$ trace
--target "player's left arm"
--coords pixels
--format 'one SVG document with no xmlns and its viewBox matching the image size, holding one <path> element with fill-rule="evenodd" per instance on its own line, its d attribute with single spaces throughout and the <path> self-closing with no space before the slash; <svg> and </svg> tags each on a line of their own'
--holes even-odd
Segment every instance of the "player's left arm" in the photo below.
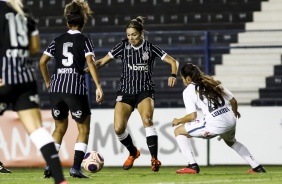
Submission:
<svg viewBox="0 0 282 184">
<path fill-rule="evenodd" d="M 179 63 L 179 62 L 169 55 L 166 55 L 163 60 L 164 61 L 169 64 L 171 65 L 171 74 L 168 79 L 168 85 L 169 87 L 173 87 L 176 83 L 176 79 L 178 71 Z"/>
<path fill-rule="evenodd" d="M 191 121 L 195 120 L 197 117 L 197 112 L 193 112 L 189 114 L 188 114 L 181 118 L 174 118 L 173 123 L 172 121 L 172 126 L 176 126 L 180 124 L 184 124 Z"/>
</svg>

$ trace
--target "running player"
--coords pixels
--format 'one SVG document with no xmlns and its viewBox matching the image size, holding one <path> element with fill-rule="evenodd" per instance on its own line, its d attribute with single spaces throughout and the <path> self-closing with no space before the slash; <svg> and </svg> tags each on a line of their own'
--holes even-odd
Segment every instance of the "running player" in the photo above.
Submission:
<svg viewBox="0 0 282 184">
<path fill-rule="evenodd" d="M 103 100 L 103 92 L 99 81 L 99 77 L 94 62 L 94 47 L 92 41 L 84 35 L 81 32 L 88 18 L 92 13 L 87 2 L 83 0 L 74 0 L 65 6 L 64 13 L 67 23 L 68 31 L 53 40 L 43 54 L 40 60 L 40 67 L 46 86 L 49 91 L 52 108 L 52 115 L 55 121 L 55 129 L 53 134 L 58 152 L 68 126 L 68 111 L 70 111 L 72 118 L 76 121 L 79 133 L 74 148 L 75 150 L 73 166 L 70 170 L 70 176 L 81 178 L 89 178 L 81 170 L 81 164 L 87 149 L 88 140 L 90 129 L 90 121 L 91 113 L 87 93 L 84 71 L 85 64 L 86 62 L 96 86 L 96 101 L 100 104 Z M 56 66 L 50 80 L 47 63 L 53 57 L 55 58 Z M 45 178 L 54 175 L 54 173 L 49 171 L 48 165 L 47 165 L 44 172 Z"/>
<path fill-rule="evenodd" d="M 29 12 L 25 10 L 21 1 L 19 0 L 0 0 L 0 51 L 0 102 L 1 106 L 0 111 L 0 115 L 2 115 L 9 105 L 12 105 L 12 109 L 18 113 L 20 119 L 34 144 L 36 145 L 37 149 L 41 151 L 45 160 L 50 167 L 51 172 L 54 173 L 54 179 L 56 184 L 61 183 L 67 183 L 64 178 L 61 163 L 54 144 L 54 140 L 47 130 L 43 128 L 39 106 L 39 100 L 37 90 L 37 85 L 33 71 L 28 62 L 29 55 L 37 54 L 40 50 L 39 43 L 39 34 L 34 20 Z"/>
<path fill-rule="evenodd" d="M 181 125 L 175 128 L 174 132 L 177 142 L 184 157 L 188 163 L 188 166 L 175 172 L 178 174 L 192 174 L 199 173 L 200 169 L 195 159 L 190 140 L 191 137 L 210 139 L 216 136 L 220 136 L 228 146 L 235 150 L 243 159 L 245 159 L 252 168 L 248 173 L 266 173 L 265 169 L 257 162 L 245 146 L 235 139 L 236 122 L 236 118 L 240 118 L 240 114 L 238 111 L 237 101 L 229 90 L 224 87 L 221 82 L 213 79 L 213 78 L 202 73 L 198 67 L 190 63 L 186 63 L 181 70 L 181 75 L 184 85 L 187 86 L 183 92 L 183 98 L 187 114 L 181 118 L 174 118 L 172 126 Z M 202 111 L 205 116 L 203 119 L 197 119 L 197 111 L 198 107 Z"/>
<path fill-rule="evenodd" d="M 134 145 L 131 137 L 129 133 L 126 129 L 129 117 L 136 106 L 141 117 L 146 134 L 147 143 L 152 159 L 151 158 L 152 171 L 157 172 L 162 164 L 158 159 L 158 136 L 153 123 L 154 99 L 154 84 L 152 80 L 153 67 L 155 58 L 159 58 L 167 63 L 171 65 L 171 73 L 168 78 L 168 86 L 173 87 L 176 82 L 176 77 L 178 69 L 178 62 L 157 46 L 144 39 L 143 17 L 139 16 L 137 18 L 130 21 L 126 27 L 127 40 L 126 39 L 119 43 L 103 58 L 95 62 L 96 66 L 99 68 L 116 58 L 121 58 L 123 64 L 123 68 L 118 89 L 114 115 L 114 129 L 119 141 L 129 150 L 129 156 L 123 165 L 123 169 L 127 170 L 131 168 L 136 158 L 140 157 L 140 152 Z"/>
</svg>

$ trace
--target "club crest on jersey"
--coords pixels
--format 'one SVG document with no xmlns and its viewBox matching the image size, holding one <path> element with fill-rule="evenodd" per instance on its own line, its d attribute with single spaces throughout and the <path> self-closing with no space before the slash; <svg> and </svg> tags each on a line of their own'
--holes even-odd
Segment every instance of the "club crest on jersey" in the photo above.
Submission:
<svg viewBox="0 0 282 184">
<path fill-rule="evenodd" d="M 149 54 L 146 50 L 146 52 L 143 52 L 142 55 L 142 59 L 144 60 L 148 60 L 149 58 Z"/>
</svg>

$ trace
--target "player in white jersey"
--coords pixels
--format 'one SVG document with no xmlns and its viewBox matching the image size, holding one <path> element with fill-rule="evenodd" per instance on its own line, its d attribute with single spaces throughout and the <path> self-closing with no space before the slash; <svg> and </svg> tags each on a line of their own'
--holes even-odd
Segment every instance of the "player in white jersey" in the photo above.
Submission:
<svg viewBox="0 0 282 184">
<path fill-rule="evenodd" d="M 186 63 L 181 70 L 181 75 L 184 85 L 187 86 L 183 92 L 183 99 L 186 110 L 186 115 L 181 118 L 174 118 L 173 122 L 173 126 L 180 125 L 174 129 L 174 133 L 178 144 L 184 157 L 188 163 L 188 166 L 175 172 L 178 174 L 194 174 L 199 173 L 200 169 L 195 159 L 190 140 L 191 137 L 211 139 L 216 136 L 220 136 L 220 139 L 223 139 L 227 145 L 233 149 L 244 159 L 245 159 L 252 168 L 248 173 L 266 173 L 265 169 L 257 162 L 245 146 L 235 139 L 236 122 L 236 118 L 240 118 L 240 114 L 238 111 L 237 101 L 229 90 L 222 85 L 220 81 L 216 80 L 200 71 L 198 67 L 190 63 Z M 201 110 L 204 116 L 202 119 L 197 118 L 197 109 Z"/>
</svg>

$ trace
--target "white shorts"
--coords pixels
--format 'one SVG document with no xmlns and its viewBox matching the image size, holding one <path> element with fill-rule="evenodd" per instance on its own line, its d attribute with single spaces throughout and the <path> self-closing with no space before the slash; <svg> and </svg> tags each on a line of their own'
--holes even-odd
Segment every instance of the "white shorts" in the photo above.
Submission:
<svg viewBox="0 0 282 184">
<path fill-rule="evenodd" d="M 235 124 L 232 126 L 220 127 L 216 127 L 210 126 L 204 119 L 202 120 L 197 120 L 187 123 L 184 124 L 185 129 L 190 136 L 195 137 L 209 139 L 213 138 L 219 135 L 220 135 L 221 138 L 227 141 L 233 141 L 235 138 Z"/>
</svg>

